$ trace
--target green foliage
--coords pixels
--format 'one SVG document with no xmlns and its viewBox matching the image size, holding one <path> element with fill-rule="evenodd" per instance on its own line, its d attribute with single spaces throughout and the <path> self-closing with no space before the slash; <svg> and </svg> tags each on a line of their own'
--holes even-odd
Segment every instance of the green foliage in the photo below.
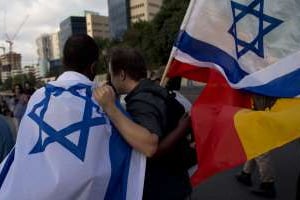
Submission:
<svg viewBox="0 0 300 200">
<path fill-rule="evenodd" d="M 106 54 L 107 54 L 108 49 L 112 47 L 116 43 L 115 41 L 111 41 L 108 39 L 99 38 L 95 38 L 95 40 L 100 49 L 100 55 L 99 62 L 97 64 L 96 69 L 96 73 L 99 74 L 103 74 L 107 72 Z"/>
<path fill-rule="evenodd" d="M 36 82 L 36 78 L 35 78 L 34 74 L 30 73 L 28 74 L 23 74 L 17 75 L 12 78 L 12 85 L 18 84 L 22 84 L 20 85 L 24 86 L 25 82 L 29 82 L 31 84 L 29 85 L 35 86 Z"/>
<path fill-rule="evenodd" d="M 105 57 L 109 49 L 113 47 L 132 47 L 140 50 L 146 59 L 150 69 L 156 69 L 163 65 L 166 65 L 173 45 L 176 39 L 183 19 L 190 1 L 191 0 L 164 0 L 163 5 L 159 13 L 155 17 L 152 21 L 148 22 L 142 21 L 132 24 L 129 30 L 125 33 L 122 41 L 112 41 L 105 39 L 99 38 L 95 38 L 96 43 L 97 43 L 101 50 L 100 60 L 97 67 L 97 73 L 102 74 L 107 72 L 107 65 L 104 61 L 104 57 Z"/>
<path fill-rule="evenodd" d="M 189 4 L 190 0 L 164 0 L 163 6 L 160 11 L 152 21 L 150 22 L 141 21 L 133 24 L 129 30 L 125 34 L 122 43 L 116 43 L 110 46 L 124 46 L 136 48 L 140 50 L 144 55 L 150 68 L 154 69 L 166 64 L 168 60 L 172 47 L 175 41 L 180 28 L 181 23 L 183 19 L 187 8 Z"/>
<path fill-rule="evenodd" d="M 2 86 L 2 90 L 10 90 L 12 87 L 12 79 L 10 76 L 9 78 L 5 80 Z"/>
<path fill-rule="evenodd" d="M 29 73 L 26 77 L 28 82 L 29 82 L 31 86 L 35 86 L 37 83 L 37 81 L 34 74 L 33 73 Z"/>
<path fill-rule="evenodd" d="M 1 90 L 11 90 L 15 84 L 21 84 L 23 87 L 25 82 L 29 82 L 31 84 L 29 85 L 35 86 L 37 82 L 36 78 L 35 78 L 34 74 L 30 73 L 28 74 L 20 74 L 13 77 L 12 78 L 10 77 L 6 80 L 4 82 L 2 86 Z"/>
<path fill-rule="evenodd" d="M 187 8 L 189 4 L 189 0 L 165 0 L 160 12 L 156 16 L 153 21 L 153 25 L 155 34 L 153 36 L 155 37 L 154 41 L 157 41 L 154 43 L 157 54 L 160 55 L 158 65 L 165 65 L 167 62 L 173 45 L 176 40 L 178 32 L 179 32 L 181 23 L 182 23 Z"/>
<path fill-rule="evenodd" d="M 55 67 L 51 69 L 47 72 L 45 76 L 46 78 L 53 77 L 57 77 L 61 74 L 63 73 L 63 67 L 61 66 L 57 67 Z"/>
<path fill-rule="evenodd" d="M 21 84 L 23 86 L 26 80 L 24 79 L 27 79 L 26 75 L 22 74 L 21 74 L 14 76 L 12 79 L 12 85 L 19 84 Z"/>
</svg>

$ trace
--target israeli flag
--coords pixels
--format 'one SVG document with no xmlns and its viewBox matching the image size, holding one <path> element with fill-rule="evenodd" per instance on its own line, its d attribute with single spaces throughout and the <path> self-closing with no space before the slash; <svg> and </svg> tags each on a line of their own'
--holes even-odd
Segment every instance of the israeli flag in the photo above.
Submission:
<svg viewBox="0 0 300 200">
<path fill-rule="evenodd" d="M 187 13 L 181 27 L 181 32 L 174 46 L 171 56 L 186 68 L 182 69 L 177 69 L 177 71 L 192 70 L 196 67 L 201 68 L 212 68 L 218 70 L 226 79 L 228 83 L 232 88 L 245 90 L 269 96 L 286 97 L 300 97 L 300 11 L 300 0 L 248 0 L 191 0 Z"/>
<path fill-rule="evenodd" d="M 0 181 L 0 199 L 15 200 L 54 200 L 138 200 L 142 198 L 146 159 L 143 155 L 133 150 L 122 138 L 103 111 L 92 97 L 92 91 L 93 83 L 82 75 L 75 72 L 65 72 L 58 80 L 48 84 L 34 93 L 29 102 L 25 116 L 21 122 L 15 147 L 1 164 Z"/>
</svg>

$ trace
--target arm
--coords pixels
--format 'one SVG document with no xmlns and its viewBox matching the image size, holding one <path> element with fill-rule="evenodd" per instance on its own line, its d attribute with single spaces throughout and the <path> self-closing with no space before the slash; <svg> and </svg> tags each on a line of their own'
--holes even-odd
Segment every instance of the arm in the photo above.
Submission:
<svg viewBox="0 0 300 200">
<path fill-rule="evenodd" d="M 186 134 L 186 130 L 191 126 L 190 116 L 187 114 L 189 113 L 185 113 L 180 120 L 177 127 L 170 133 L 169 133 L 167 137 L 166 137 L 160 142 L 154 157 L 159 157 L 164 155 L 173 150 L 173 148 L 175 148 L 179 141 L 180 141 L 184 138 Z"/>
<path fill-rule="evenodd" d="M 157 150 L 158 142 L 158 136 L 150 132 L 145 128 L 134 122 L 127 117 L 116 107 L 115 102 L 115 94 L 111 86 L 105 85 L 96 89 L 93 94 L 95 98 L 103 109 L 107 114 L 120 133 L 123 137 L 133 148 L 149 157 L 153 156 Z"/>
</svg>

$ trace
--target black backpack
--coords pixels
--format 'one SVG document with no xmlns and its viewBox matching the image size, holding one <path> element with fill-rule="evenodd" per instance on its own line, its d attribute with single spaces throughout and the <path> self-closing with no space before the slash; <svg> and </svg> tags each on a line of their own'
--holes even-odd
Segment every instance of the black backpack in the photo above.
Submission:
<svg viewBox="0 0 300 200">
<path fill-rule="evenodd" d="M 185 110 L 182 104 L 179 103 L 175 97 L 176 97 L 176 94 L 174 92 L 170 91 L 168 91 L 168 95 L 166 99 L 166 113 L 167 117 L 165 131 L 166 133 L 170 133 L 172 131 L 176 128 L 181 117 L 184 115 L 185 111 Z"/>
<path fill-rule="evenodd" d="M 168 91 L 168 96 L 166 100 L 167 111 L 167 125 L 165 130 L 167 134 L 167 135 L 176 128 L 181 118 L 185 113 L 185 110 L 182 104 L 177 101 L 176 97 L 176 93 L 172 92 L 173 91 Z M 188 169 L 197 163 L 197 161 L 195 149 L 191 148 L 189 144 L 190 142 L 186 139 L 188 138 L 183 138 L 179 143 L 176 148 L 175 155 L 173 155 L 177 161 L 176 163 L 180 165 L 186 169 Z M 192 130 L 187 130 L 187 134 L 191 134 Z"/>
</svg>

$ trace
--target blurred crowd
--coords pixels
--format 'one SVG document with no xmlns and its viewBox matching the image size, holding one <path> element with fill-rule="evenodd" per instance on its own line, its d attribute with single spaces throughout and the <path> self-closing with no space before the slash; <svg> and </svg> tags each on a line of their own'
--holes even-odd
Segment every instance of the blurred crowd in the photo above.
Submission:
<svg viewBox="0 0 300 200">
<path fill-rule="evenodd" d="M 23 86 L 20 84 L 15 84 L 10 92 L 0 95 L 0 126 L 1 132 L 0 137 L 0 148 L 1 146 L 0 155 L 0 161 L 2 161 L 6 155 L 11 149 L 14 145 L 16 139 L 17 133 L 18 128 L 21 120 L 26 110 L 27 104 L 31 95 L 34 93 L 35 89 L 31 86 L 29 82 L 25 82 Z"/>
</svg>

